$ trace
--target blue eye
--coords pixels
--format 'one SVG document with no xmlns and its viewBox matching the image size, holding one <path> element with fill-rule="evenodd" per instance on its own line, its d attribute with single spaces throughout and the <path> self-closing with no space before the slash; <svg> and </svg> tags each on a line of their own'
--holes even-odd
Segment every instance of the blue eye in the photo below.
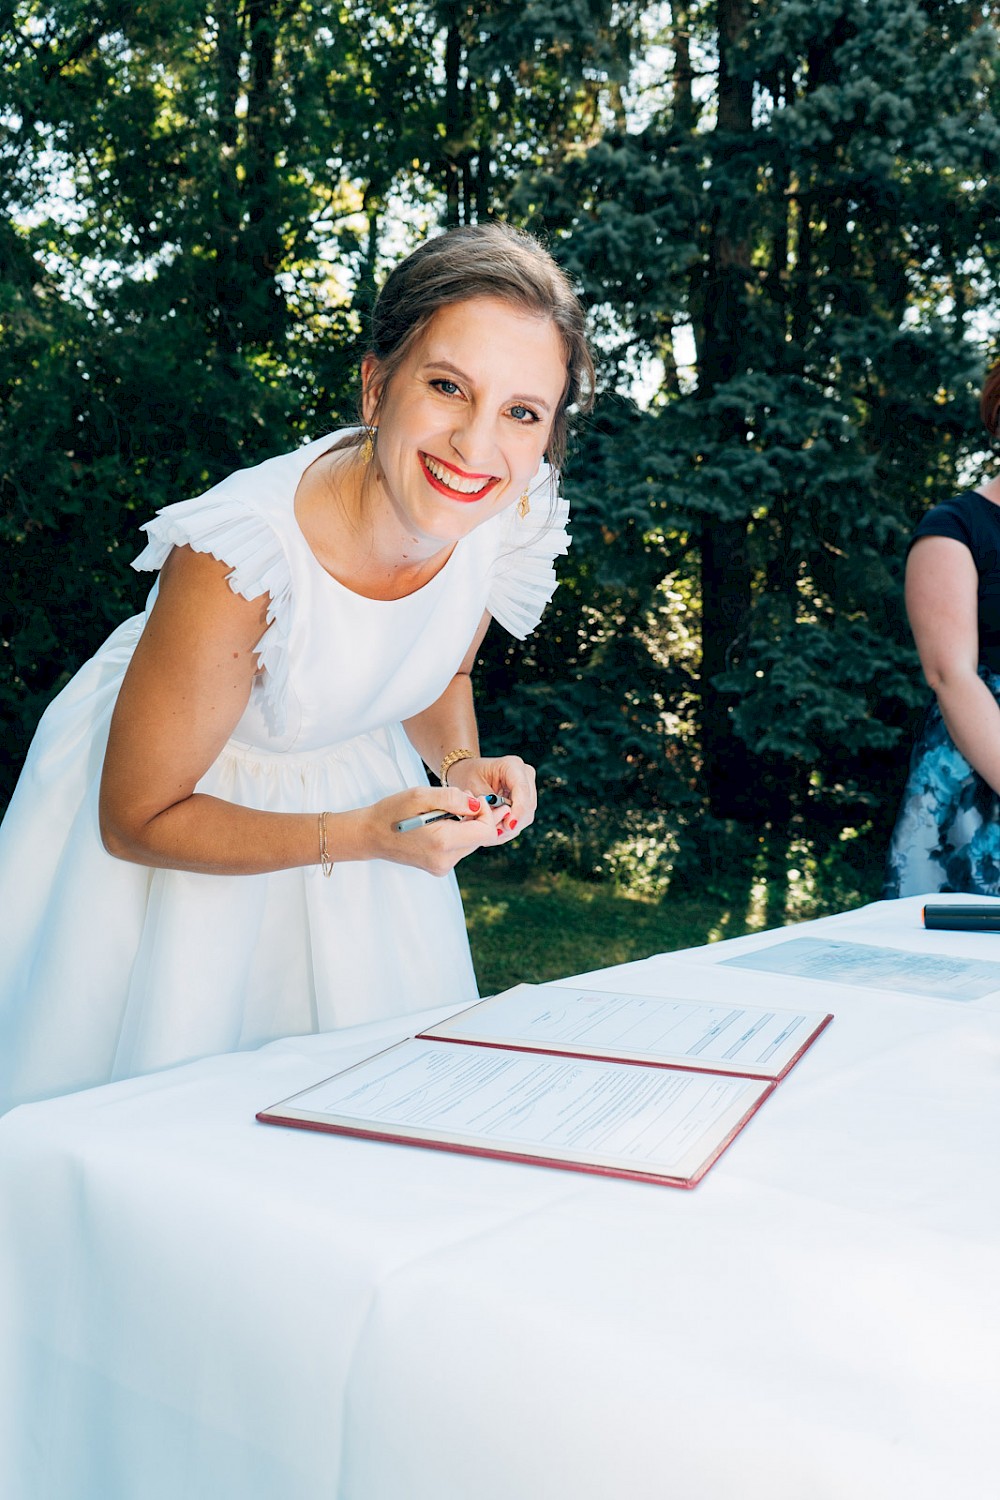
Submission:
<svg viewBox="0 0 1000 1500">
<path fill-rule="evenodd" d="M 454 381 L 444 378 L 433 380 L 432 385 L 446 395 L 454 395 L 460 393 L 460 388 Z"/>
<path fill-rule="evenodd" d="M 510 410 L 510 414 L 517 423 L 533 423 L 538 421 L 537 414 L 527 407 L 520 405 L 515 405 Z"/>
</svg>

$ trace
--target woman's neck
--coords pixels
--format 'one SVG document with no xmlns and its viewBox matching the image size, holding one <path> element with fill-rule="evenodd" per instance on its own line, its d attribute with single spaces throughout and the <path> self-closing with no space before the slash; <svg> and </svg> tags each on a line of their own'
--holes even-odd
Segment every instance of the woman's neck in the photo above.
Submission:
<svg viewBox="0 0 1000 1500">
<path fill-rule="evenodd" d="M 347 588 L 372 599 L 391 600 L 411 594 L 431 580 L 444 567 L 455 545 L 433 546 L 406 535 L 380 491 L 375 474 L 363 467 L 354 449 L 328 452 L 310 466 L 302 477 L 295 498 L 295 513 L 305 539 L 322 567 Z"/>
</svg>

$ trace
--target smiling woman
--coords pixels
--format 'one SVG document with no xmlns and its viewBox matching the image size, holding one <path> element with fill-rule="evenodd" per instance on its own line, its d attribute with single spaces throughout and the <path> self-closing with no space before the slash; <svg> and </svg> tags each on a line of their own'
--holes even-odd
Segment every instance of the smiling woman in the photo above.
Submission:
<svg viewBox="0 0 1000 1500">
<path fill-rule="evenodd" d="M 408 495 L 416 509 L 399 516 L 423 537 L 423 551 L 433 550 L 511 503 L 511 499 L 525 492 L 538 470 L 566 382 L 566 355 L 559 332 L 549 318 L 521 311 L 495 298 L 479 297 L 440 309 L 392 375 L 393 400 L 387 407 L 382 401 L 383 378 L 377 359 L 369 358 L 363 367 L 366 417 L 377 430 L 378 472 L 383 486 L 404 508 Z M 428 487 L 450 504 L 428 506 Z M 528 394 L 524 382 L 529 371 L 533 394 Z"/>
<path fill-rule="evenodd" d="M 359 465 L 356 440 L 325 455 L 304 473 L 296 499 L 296 513 L 310 546 L 331 573 L 372 598 L 400 597 L 426 581 L 443 567 L 457 541 L 523 496 L 536 480 L 566 384 L 566 354 L 561 335 L 550 318 L 522 310 L 496 298 L 479 297 L 441 307 L 387 373 L 373 354 L 362 366 L 366 428 L 362 441 L 366 462 Z M 524 383 L 530 371 L 531 395 Z"/>
<path fill-rule="evenodd" d="M 122 624 L 45 713 L 0 836 L 0 1108 L 295 1033 L 336 1027 L 476 997 L 454 865 L 474 851 L 510 840 L 533 820 L 534 771 L 520 756 L 490 757 L 479 752 L 469 673 L 491 617 L 522 638 L 534 627 L 556 584 L 552 559 L 568 545 L 555 468 L 564 451 L 568 408 L 589 402 L 593 376 L 579 305 L 561 272 L 538 242 L 498 224 L 454 231 L 427 242 L 391 274 L 373 312 L 371 351 L 362 364 L 362 425 L 233 475 L 205 495 L 169 506 L 145 526 L 149 541 L 134 566 L 160 571 L 144 614 Z M 441 776 L 432 791 L 424 765 Z"/>
</svg>

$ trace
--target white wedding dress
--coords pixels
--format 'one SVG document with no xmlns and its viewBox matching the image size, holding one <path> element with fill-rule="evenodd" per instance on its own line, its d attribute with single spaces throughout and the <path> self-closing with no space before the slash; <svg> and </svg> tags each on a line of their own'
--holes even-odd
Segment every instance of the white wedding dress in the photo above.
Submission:
<svg viewBox="0 0 1000 1500">
<path fill-rule="evenodd" d="M 98 792 L 108 729 L 118 690 L 146 616 L 123 623 L 50 705 L 39 726 L 0 834 L 0 1109 L 221 1052 L 252 1048 L 280 1036 L 336 1028 L 477 997 L 457 882 L 384 861 L 339 864 L 326 879 L 318 866 L 236 878 L 147 868 L 109 857 L 98 834 Z M 417 593 L 381 602 L 351 592 L 321 568 L 296 522 L 293 501 L 301 474 L 340 436 L 335 433 L 226 479 L 205 494 L 167 507 L 145 527 L 150 541 L 133 566 L 158 570 L 173 545 L 186 543 L 231 565 L 230 587 L 248 598 L 270 594 L 269 625 L 257 649 L 260 665 L 247 710 L 197 789 L 253 808 L 314 813 L 358 807 L 428 779 L 399 722 L 435 702 L 461 663 L 485 608 L 518 638 L 533 630 L 555 586 L 554 557 L 568 548 L 566 503 L 551 493 L 548 470 L 536 478 L 531 514 L 522 521 L 513 506 L 460 540 L 443 569 Z"/>
</svg>

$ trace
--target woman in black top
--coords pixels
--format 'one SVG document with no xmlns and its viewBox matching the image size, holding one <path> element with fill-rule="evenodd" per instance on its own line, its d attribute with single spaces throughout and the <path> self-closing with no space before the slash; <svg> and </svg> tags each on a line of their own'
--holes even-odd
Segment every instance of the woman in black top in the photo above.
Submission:
<svg viewBox="0 0 1000 1500">
<path fill-rule="evenodd" d="M 907 560 L 905 592 L 907 611 L 925 678 L 935 694 L 914 747 L 908 780 L 889 849 L 885 897 L 948 891 L 1000 896 L 1000 531 L 1000 478 L 993 478 L 931 509 L 916 529 Z M 991 437 L 1000 437 L 1000 364 L 988 375 L 981 397 L 981 414 Z"/>
</svg>

